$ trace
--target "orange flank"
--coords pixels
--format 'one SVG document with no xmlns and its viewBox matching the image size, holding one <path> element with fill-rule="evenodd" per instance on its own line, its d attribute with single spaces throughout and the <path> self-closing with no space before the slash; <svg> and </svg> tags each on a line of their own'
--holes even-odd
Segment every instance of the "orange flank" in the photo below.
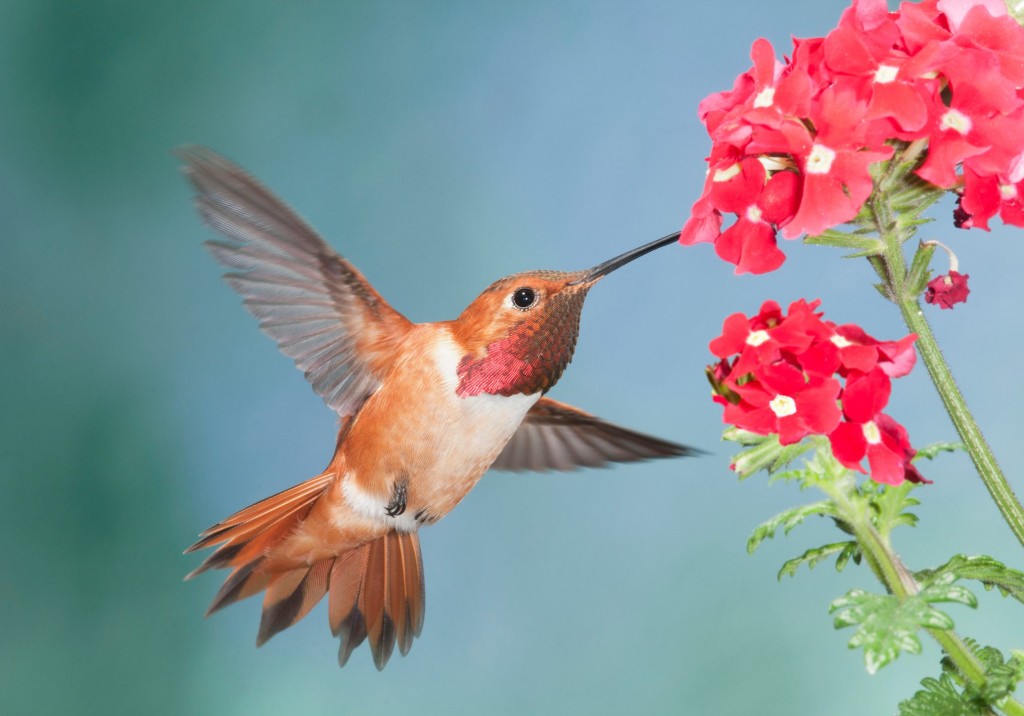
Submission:
<svg viewBox="0 0 1024 716">
<path fill-rule="evenodd" d="M 391 307 L 349 262 L 336 253 L 301 219 L 242 169 L 209 150 L 193 147 L 180 152 L 202 217 L 228 240 L 206 242 L 213 256 L 229 270 L 225 277 L 263 329 L 294 362 L 341 421 L 334 457 L 323 473 L 242 510 L 206 530 L 187 552 L 217 547 L 189 577 L 211 569 L 231 569 L 207 613 L 264 591 L 258 645 L 304 617 L 326 594 L 331 631 L 340 638 L 339 661 L 343 666 L 357 645 L 368 640 L 376 667 L 384 668 L 396 644 L 404 656 L 423 628 L 425 595 L 418 529 L 447 515 L 489 470 L 562 470 L 693 454 L 693 449 L 616 426 L 543 396 L 558 380 L 573 356 L 583 303 L 589 289 L 604 276 L 636 258 L 678 240 L 675 233 L 581 272 L 533 271 L 507 277 L 494 282 L 453 321 L 413 324 Z"/>
</svg>

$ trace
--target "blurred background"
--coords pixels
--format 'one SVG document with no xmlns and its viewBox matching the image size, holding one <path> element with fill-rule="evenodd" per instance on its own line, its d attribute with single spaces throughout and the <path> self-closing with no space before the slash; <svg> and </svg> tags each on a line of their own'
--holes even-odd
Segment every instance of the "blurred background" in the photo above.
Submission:
<svg viewBox="0 0 1024 716">
<path fill-rule="evenodd" d="M 324 606 L 257 651 L 258 599 L 202 619 L 222 574 L 181 582 L 200 557 L 180 555 L 199 531 L 233 511 L 318 473 L 332 455 L 336 419 L 243 309 L 199 244 L 212 235 L 198 220 L 171 149 L 186 143 L 206 144 L 245 165 L 315 225 L 398 309 L 416 321 L 450 319 L 496 277 L 531 268 L 579 269 L 680 228 L 701 188 L 709 142 L 696 117 L 697 102 L 747 68 L 750 43 L 762 35 L 788 53 L 791 36 L 819 36 L 833 27 L 846 2 L 737 0 L 726 7 L 678 2 L 297 2 L 66 3 L 7 0 L 0 4 L 0 539 L 0 712 L 11 714 L 367 713 L 401 709 L 429 713 L 676 713 L 857 714 L 890 712 L 939 666 L 936 646 L 870 676 L 826 613 L 829 601 L 855 586 L 880 589 L 865 568 L 820 568 L 778 583 L 778 565 L 809 547 L 838 539 L 830 524 L 817 520 L 747 556 L 744 541 L 757 522 L 810 497 L 758 477 L 738 484 L 703 373 L 709 342 L 732 311 L 754 312 L 764 299 L 822 298 L 828 319 L 859 323 L 881 339 L 904 335 L 896 309 L 877 297 L 865 261 L 842 261 L 838 251 L 787 243 L 788 263 L 773 275 L 738 277 L 705 246 L 666 249 L 615 274 L 590 294 L 574 362 L 552 395 L 620 424 L 702 448 L 703 458 L 555 475 L 490 474 L 451 516 L 422 533 L 428 597 L 426 628 L 410 654 L 377 673 L 365 646 L 339 671 Z M 1024 390 L 1014 367 L 1022 346 L 1016 282 L 998 283 L 1022 255 L 1019 231 L 956 233 L 945 205 L 926 234 L 954 245 L 974 288 L 968 304 L 941 313 L 926 307 L 961 385 L 1018 492 L 1024 492 L 1017 408 Z M 919 491 L 921 526 L 897 534 L 898 549 L 913 568 L 939 565 L 956 552 L 987 553 L 1019 567 L 1021 552 L 963 455 L 922 466 L 935 484 Z M 891 410 L 919 445 L 955 437 L 921 366 L 896 384 Z M 1024 646 L 1020 606 L 981 592 L 981 610 L 950 606 L 961 632 L 1004 649 Z"/>
</svg>

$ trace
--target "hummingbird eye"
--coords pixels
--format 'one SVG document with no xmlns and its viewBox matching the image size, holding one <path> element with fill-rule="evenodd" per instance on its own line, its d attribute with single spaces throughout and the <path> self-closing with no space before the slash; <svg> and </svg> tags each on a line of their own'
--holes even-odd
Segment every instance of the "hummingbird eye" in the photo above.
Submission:
<svg viewBox="0 0 1024 716">
<path fill-rule="evenodd" d="M 517 289 L 516 289 L 511 298 L 514 305 L 520 309 L 526 309 L 532 306 L 536 300 L 536 295 L 533 289 L 526 287 L 522 287 Z"/>
</svg>

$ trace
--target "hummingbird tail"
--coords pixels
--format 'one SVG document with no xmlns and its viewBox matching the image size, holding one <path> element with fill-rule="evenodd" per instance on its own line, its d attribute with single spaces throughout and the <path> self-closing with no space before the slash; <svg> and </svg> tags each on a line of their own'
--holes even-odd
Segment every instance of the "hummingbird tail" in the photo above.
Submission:
<svg viewBox="0 0 1024 716">
<path fill-rule="evenodd" d="M 304 617 L 329 591 L 329 618 L 332 632 L 341 639 L 338 663 L 343 666 L 355 648 L 368 639 L 377 669 L 382 669 L 393 652 L 396 643 L 404 656 L 423 627 L 425 597 L 422 561 L 417 533 L 392 531 L 338 555 L 291 569 L 268 569 L 267 558 L 291 536 L 335 479 L 330 471 L 245 508 L 203 532 L 186 553 L 216 545 L 220 545 L 186 580 L 211 569 L 232 568 L 209 608 L 206 615 L 265 590 L 257 647 Z"/>
<path fill-rule="evenodd" d="M 407 654 L 415 637 L 419 636 L 423 628 L 425 607 L 425 593 L 422 560 L 417 533 L 393 531 L 335 558 L 330 574 L 329 618 L 332 631 L 341 640 L 338 657 L 340 667 L 344 666 L 353 650 L 368 638 L 375 665 L 382 670 L 392 654 L 396 641 L 402 656 Z"/>
</svg>

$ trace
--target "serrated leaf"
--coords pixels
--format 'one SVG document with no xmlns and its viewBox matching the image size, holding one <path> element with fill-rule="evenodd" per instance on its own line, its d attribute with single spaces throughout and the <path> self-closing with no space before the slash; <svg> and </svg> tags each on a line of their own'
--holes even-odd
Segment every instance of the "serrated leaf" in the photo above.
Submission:
<svg viewBox="0 0 1024 716">
<path fill-rule="evenodd" d="M 958 683 L 963 689 L 964 696 L 984 704 L 997 704 L 1012 693 L 1024 678 L 1024 654 L 1018 651 L 1012 651 L 1009 659 L 1005 659 L 1001 651 L 992 646 L 980 646 L 974 639 L 964 638 L 965 643 L 983 665 L 985 680 L 980 688 L 964 679 L 948 656 L 943 658 L 942 665 L 944 670 L 954 682 Z"/>
<path fill-rule="evenodd" d="M 920 591 L 919 596 L 928 603 L 953 602 L 964 604 L 972 608 L 977 608 L 977 600 L 973 593 L 963 586 L 953 583 L 956 578 L 953 573 L 944 573 L 934 579 Z"/>
<path fill-rule="evenodd" d="M 917 523 L 917 516 L 906 510 L 921 503 L 915 498 L 910 496 L 910 491 L 915 488 L 913 483 L 907 481 L 897 486 L 887 486 L 865 483 L 861 489 L 868 495 L 872 506 L 875 510 L 875 522 L 876 526 L 883 536 L 887 536 L 897 527 L 902 525 L 913 526 Z"/>
<path fill-rule="evenodd" d="M 858 549 L 856 542 L 844 541 L 809 549 L 799 556 L 786 561 L 782 566 L 777 576 L 780 581 L 783 576 L 794 576 L 801 565 L 806 565 L 808 569 L 812 569 L 823 560 L 834 554 L 839 554 L 837 560 L 852 549 Z"/>
<path fill-rule="evenodd" d="M 849 541 L 847 547 L 837 556 L 835 567 L 837 572 L 842 572 L 845 568 L 851 559 L 859 566 L 862 558 L 862 552 L 858 543 L 854 541 Z"/>
<path fill-rule="evenodd" d="M 966 447 L 964 443 L 960 442 L 936 442 L 918 449 L 913 460 L 926 459 L 933 460 L 939 453 L 948 452 L 966 451 Z"/>
<path fill-rule="evenodd" d="M 985 707 L 971 701 L 958 692 L 954 683 L 947 674 L 943 674 L 939 679 L 925 678 L 921 683 L 924 688 L 915 693 L 913 697 L 900 703 L 898 712 L 899 716 L 979 716 L 988 712 Z"/>
<path fill-rule="evenodd" d="M 922 585 L 927 585 L 935 582 L 946 575 L 953 575 L 953 579 L 971 579 L 981 582 L 986 589 L 997 588 L 1003 596 L 1010 596 L 1024 604 L 1024 572 L 1010 568 L 989 556 L 969 556 L 958 554 L 937 569 L 918 572 L 915 576 Z"/>
<path fill-rule="evenodd" d="M 748 553 L 753 553 L 765 539 L 773 538 L 777 530 L 782 528 L 786 535 L 807 517 L 813 515 L 835 515 L 835 506 L 830 500 L 825 500 L 796 507 L 778 514 L 757 526 L 754 531 L 748 539 L 747 546 Z"/>
<path fill-rule="evenodd" d="M 954 623 L 949 616 L 933 608 L 923 599 L 916 595 L 901 600 L 891 595 L 877 595 L 854 589 L 831 603 L 829 612 L 834 614 L 834 625 L 837 629 L 849 626 L 858 626 L 848 643 L 849 648 L 863 647 L 866 670 L 872 674 L 895 659 L 901 652 L 920 653 L 921 643 L 917 635 L 919 628 L 951 629 Z"/>
</svg>

